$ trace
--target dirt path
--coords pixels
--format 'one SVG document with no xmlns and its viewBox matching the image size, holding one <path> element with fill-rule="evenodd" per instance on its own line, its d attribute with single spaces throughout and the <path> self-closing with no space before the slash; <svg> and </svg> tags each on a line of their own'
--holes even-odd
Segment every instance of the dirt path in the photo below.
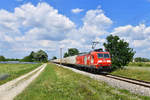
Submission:
<svg viewBox="0 0 150 100">
<path fill-rule="evenodd" d="M 47 64 L 44 64 L 34 70 L 18 78 L 4 84 L 0 86 L 0 100 L 13 100 L 13 98 L 23 91 L 39 74 L 43 71 Z"/>
</svg>

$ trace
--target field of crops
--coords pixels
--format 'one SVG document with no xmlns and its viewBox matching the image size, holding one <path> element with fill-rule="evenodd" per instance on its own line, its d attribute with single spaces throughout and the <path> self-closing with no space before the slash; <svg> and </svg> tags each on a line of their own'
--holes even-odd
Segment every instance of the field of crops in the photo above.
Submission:
<svg viewBox="0 0 150 100">
<path fill-rule="evenodd" d="M 29 72 L 34 69 L 41 65 L 42 64 L 0 64 L 0 74 L 1 80 L 0 81 L 0 85 L 7 82 L 8 81 L 9 81 L 18 77 L 28 72 Z M 6 78 L 3 78 L 4 77 Z"/>
</svg>

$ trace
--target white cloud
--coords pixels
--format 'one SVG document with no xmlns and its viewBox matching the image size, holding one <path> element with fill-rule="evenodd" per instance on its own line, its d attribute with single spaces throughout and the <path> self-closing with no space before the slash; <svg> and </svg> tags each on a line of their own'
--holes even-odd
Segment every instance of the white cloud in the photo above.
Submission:
<svg viewBox="0 0 150 100">
<path fill-rule="evenodd" d="M 18 34 L 19 32 L 18 28 L 19 26 L 18 22 L 17 24 L 17 19 L 13 13 L 10 13 L 4 10 L 0 10 L 0 31 L 8 34 L 12 36 Z"/>
<path fill-rule="evenodd" d="M 5 33 L 5 35 L 8 35 L 12 37 L 17 38 L 14 36 L 23 35 L 24 35 L 25 38 L 32 39 L 47 39 L 45 38 L 56 40 L 60 40 L 64 38 L 65 34 L 74 28 L 75 28 L 75 24 L 68 18 L 65 16 L 58 13 L 58 11 L 49 5 L 45 3 L 40 3 L 36 6 L 33 5 L 29 3 L 27 4 L 25 4 L 20 7 L 15 8 L 15 9 L 14 13 L 11 13 L 5 10 L 0 10 L 0 28 L 1 32 Z"/>
<path fill-rule="evenodd" d="M 72 9 L 71 12 L 76 14 L 84 11 L 84 9 L 76 8 L 74 9 Z"/>
<path fill-rule="evenodd" d="M 149 42 L 146 40 L 134 40 L 132 44 L 135 46 L 133 47 L 143 47 L 145 45 L 146 46 L 150 44 L 146 42 Z"/>
<path fill-rule="evenodd" d="M 112 33 L 113 35 L 117 35 L 121 37 L 123 39 L 129 42 L 131 47 L 133 47 L 137 52 L 136 51 L 136 56 L 142 56 L 140 55 L 147 57 L 147 55 L 145 55 L 149 52 L 147 52 L 149 47 L 150 47 L 150 26 L 146 26 L 145 24 L 140 24 L 136 26 L 129 25 L 123 26 L 122 26 L 115 28 L 113 32 Z"/>
<path fill-rule="evenodd" d="M 79 29 L 81 30 L 79 31 L 82 31 L 82 33 L 92 35 L 98 35 L 96 36 L 103 35 L 105 32 L 106 34 L 106 29 L 112 24 L 112 20 L 106 16 L 104 14 L 102 10 L 98 9 L 94 10 L 91 10 L 87 11 L 87 12 L 84 18 L 83 19 L 83 27 Z"/>
<path fill-rule="evenodd" d="M 14 39 L 10 36 L 9 36 L 4 33 L 0 32 L 0 41 L 9 42 L 14 42 Z"/>
<path fill-rule="evenodd" d="M 111 34 L 115 34 L 120 36 L 129 37 L 133 39 L 134 40 L 142 40 L 146 38 L 147 38 L 148 35 L 150 35 L 150 31 L 149 27 L 147 27 L 143 24 L 141 24 L 137 26 L 125 25 L 127 26 L 122 26 L 115 28 L 113 33 Z"/>
<path fill-rule="evenodd" d="M 130 25 L 122 26 L 115 28 L 113 32 L 112 33 L 112 34 L 121 36 L 122 37 L 127 37 L 131 39 L 132 40 L 144 40 L 150 37 L 150 27 L 147 27 L 143 24 L 139 24 L 141 25 L 134 26 Z"/>
<path fill-rule="evenodd" d="M 86 12 L 86 14 L 82 20 L 83 20 L 83 27 L 82 25 L 79 29 L 73 30 L 72 30 L 71 34 L 68 34 L 68 36 L 69 38 L 79 40 L 77 39 L 84 38 L 86 42 L 87 41 L 88 41 L 92 42 L 95 38 L 103 35 L 109 33 L 105 30 L 107 29 L 112 25 L 113 21 L 105 15 L 101 9 L 97 9 L 95 10 L 90 10 Z M 75 34 L 72 34 L 73 33 Z"/>
<path fill-rule="evenodd" d="M 108 17 L 104 14 L 103 10 L 99 9 L 95 9 L 97 10 L 91 10 L 87 11 L 85 16 L 84 16 L 82 20 L 83 22 L 83 26 L 82 26 L 77 29 L 72 30 L 71 32 L 67 34 L 67 37 L 70 39 L 74 40 L 74 42 L 78 43 L 78 47 L 83 51 L 87 51 L 91 50 L 91 45 L 93 41 L 97 41 L 100 40 L 100 45 L 98 45 L 99 48 L 103 46 L 102 45 L 105 40 L 105 35 L 108 35 L 108 32 L 106 30 L 112 25 L 113 21 Z M 70 42 L 72 41 L 68 42 L 68 43 L 72 43 Z M 72 45 L 75 46 L 75 45 L 76 44 Z M 101 37 L 103 38 L 100 38 Z"/>
<path fill-rule="evenodd" d="M 18 18 L 22 19 L 23 26 L 29 28 L 31 27 L 31 29 L 26 32 L 26 34 L 28 38 L 32 35 L 32 38 L 44 39 L 47 38 L 55 40 L 59 40 L 63 38 L 64 38 L 65 33 L 69 32 L 71 29 L 75 27 L 75 25 L 70 19 L 65 16 L 58 13 L 58 11 L 49 5 L 45 3 L 39 3 L 36 7 L 31 4 L 27 4 L 15 9 L 15 13 Z"/>
<path fill-rule="evenodd" d="M 65 34 L 69 32 L 76 27 L 74 23 L 67 17 L 63 15 L 58 13 L 58 10 L 53 8 L 53 7 L 46 3 L 39 3 L 37 4 L 39 5 L 35 6 L 30 3 L 28 3 L 14 9 L 14 12 L 9 12 L 5 10 L 0 9 L 0 32 L 1 38 L 0 36 L 1 41 L 5 41 L 2 43 L 7 44 L 7 48 L 5 48 L 11 52 L 18 51 L 25 55 L 24 51 L 29 52 L 30 50 L 43 49 L 49 51 L 55 51 L 58 45 L 58 40 L 62 40 L 64 39 L 66 35 Z"/>
<path fill-rule="evenodd" d="M 72 47 L 80 49 L 80 51 L 89 51 L 91 48 L 91 43 L 94 41 L 100 41 L 101 44 L 97 47 L 102 47 L 103 42 L 107 41 L 105 40 L 106 36 L 110 34 L 110 33 L 106 32 L 113 23 L 113 22 L 109 17 L 105 15 L 102 9 L 98 8 L 94 10 L 90 10 L 86 12 L 85 16 L 82 18 L 83 24 L 80 28 L 76 28 L 76 24 L 69 19 L 69 18 L 64 15 L 60 14 L 57 9 L 54 9 L 53 7 L 46 3 L 39 3 L 35 6 L 30 3 L 28 3 L 19 7 L 15 7 L 14 12 L 9 12 L 5 10 L 1 9 L 0 12 L 0 47 L 3 48 L 0 53 L 8 54 L 4 56 L 14 57 L 18 57 L 20 58 L 28 54 L 32 51 L 36 51 L 40 49 L 47 51 L 50 57 L 55 55 L 58 56 L 59 54 L 59 48 L 63 46 L 63 51 L 67 50 L 67 49 Z M 147 54 L 150 46 L 150 27 L 147 26 L 143 24 L 139 24 L 141 25 L 134 26 L 130 25 L 115 27 L 111 34 L 116 35 L 117 35 L 129 42 L 130 42 L 132 48 L 133 47 L 137 52 L 137 56 L 143 55 L 140 53 L 144 53 Z M 142 56 L 146 56 L 148 55 L 144 55 Z"/>
</svg>

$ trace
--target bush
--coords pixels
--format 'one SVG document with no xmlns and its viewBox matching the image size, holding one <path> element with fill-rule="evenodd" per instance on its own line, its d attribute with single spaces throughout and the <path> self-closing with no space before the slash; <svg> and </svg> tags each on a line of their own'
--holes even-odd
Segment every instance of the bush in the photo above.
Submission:
<svg viewBox="0 0 150 100">
<path fill-rule="evenodd" d="M 37 51 L 39 52 L 34 52 L 32 51 L 29 56 L 24 57 L 21 61 L 30 62 L 47 62 L 48 61 L 48 57 L 47 53 L 42 50 Z"/>
<path fill-rule="evenodd" d="M 141 63 L 139 63 L 138 66 L 140 66 L 140 67 L 144 65 Z"/>
<path fill-rule="evenodd" d="M 0 56 L 0 61 L 5 61 L 5 57 L 4 56 Z"/>
</svg>

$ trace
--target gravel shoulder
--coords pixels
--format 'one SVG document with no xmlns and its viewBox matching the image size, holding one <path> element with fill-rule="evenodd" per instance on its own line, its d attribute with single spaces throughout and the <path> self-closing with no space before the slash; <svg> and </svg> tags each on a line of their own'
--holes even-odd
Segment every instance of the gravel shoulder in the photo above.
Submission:
<svg viewBox="0 0 150 100">
<path fill-rule="evenodd" d="M 39 77 L 39 74 L 43 71 L 47 64 L 44 64 L 34 70 L 18 78 L 4 84 L 0 86 L 0 99 L 3 100 L 13 100 L 13 98 L 23 91 L 38 75 Z"/>
</svg>

